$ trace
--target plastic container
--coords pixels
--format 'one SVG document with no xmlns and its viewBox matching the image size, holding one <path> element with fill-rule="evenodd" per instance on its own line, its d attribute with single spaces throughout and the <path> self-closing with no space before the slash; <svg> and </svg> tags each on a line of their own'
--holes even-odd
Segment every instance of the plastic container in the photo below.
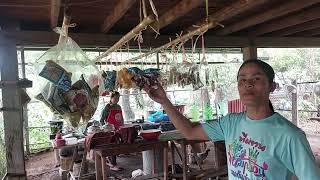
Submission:
<svg viewBox="0 0 320 180">
<path fill-rule="evenodd" d="M 69 171 L 73 169 L 73 156 L 60 156 L 61 164 L 61 169 L 64 170 Z"/>
<path fill-rule="evenodd" d="M 152 129 L 150 130 L 146 130 L 140 131 L 140 135 L 143 139 L 148 140 L 157 140 L 159 137 L 161 133 L 161 131 L 160 130 Z"/>
<path fill-rule="evenodd" d="M 77 138 L 72 137 L 70 138 L 65 138 L 66 144 L 67 145 L 74 145 L 78 143 L 78 142 Z"/>
</svg>

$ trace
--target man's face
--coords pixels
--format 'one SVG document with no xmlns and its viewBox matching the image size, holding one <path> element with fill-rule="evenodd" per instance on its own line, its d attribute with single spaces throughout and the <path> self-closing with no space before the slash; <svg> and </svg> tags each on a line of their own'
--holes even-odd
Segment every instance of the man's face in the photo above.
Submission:
<svg viewBox="0 0 320 180">
<path fill-rule="evenodd" d="M 260 104 L 268 103 L 269 99 L 269 95 L 274 89 L 271 85 L 265 73 L 260 67 L 255 64 L 251 63 L 249 63 L 242 67 L 239 72 L 238 79 L 238 89 L 241 101 L 248 107 L 252 106 L 256 106 Z"/>
</svg>

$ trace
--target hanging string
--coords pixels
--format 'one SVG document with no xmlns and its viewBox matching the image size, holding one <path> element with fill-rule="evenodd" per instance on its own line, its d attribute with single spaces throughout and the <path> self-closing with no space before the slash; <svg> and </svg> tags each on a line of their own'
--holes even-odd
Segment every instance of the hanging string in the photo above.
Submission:
<svg viewBox="0 0 320 180">
<path fill-rule="evenodd" d="M 191 60 L 193 64 L 194 62 L 194 54 L 193 43 L 194 45 L 193 37 L 191 37 L 191 58 L 192 56 Z"/>
<path fill-rule="evenodd" d="M 150 5 L 153 12 L 156 17 L 156 20 L 159 21 L 158 16 L 158 15 L 157 11 L 153 2 L 153 0 L 149 0 Z"/>
<path fill-rule="evenodd" d="M 196 38 L 192 48 L 192 51 L 195 52 L 196 45 L 198 40 L 200 36 L 199 34 L 197 37 L 198 38 Z"/>
<path fill-rule="evenodd" d="M 119 68 L 118 67 L 118 60 L 119 62 L 118 52 L 116 51 L 115 55 L 116 57 L 115 62 L 116 60 L 115 65 L 115 69 Z"/>
<path fill-rule="evenodd" d="M 122 56 L 123 55 L 122 52 L 122 45 L 119 50 L 120 50 L 120 59 L 119 64 L 121 70 L 121 68 L 123 59 Z"/>
<path fill-rule="evenodd" d="M 129 42 L 127 42 L 127 51 L 128 59 L 130 59 L 130 55 L 129 48 L 130 50 Z M 128 61 L 128 65 L 131 66 L 131 61 Z"/>
<path fill-rule="evenodd" d="M 185 42 L 181 41 L 182 51 L 182 63 L 187 63 L 186 56 L 186 52 L 184 47 L 184 43 Z M 181 39 L 181 36 L 180 37 Z"/>
<path fill-rule="evenodd" d="M 102 63 L 100 61 L 99 68 L 101 71 L 102 69 Z M 100 51 L 99 47 L 96 47 L 97 51 L 98 51 L 98 55 L 100 55 Z"/>
<path fill-rule="evenodd" d="M 140 0 L 139 3 L 139 14 L 140 22 L 142 22 L 142 0 Z"/>
<path fill-rule="evenodd" d="M 202 33 L 201 37 L 202 41 L 202 56 L 201 63 L 205 63 L 206 59 L 205 54 L 205 45 L 204 40 L 204 36 Z"/>
<path fill-rule="evenodd" d="M 208 0 L 205 0 L 206 4 L 206 22 L 208 22 L 209 18 L 209 13 Z"/>
<path fill-rule="evenodd" d="M 147 17 L 147 13 L 146 9 L 145 0 L 142 0 L 142 4 L 143 16 L 145 19 Z"/>
<path fill-rule="evenodd" d="M 110 65 L 110 71 L 114 70 L 113 69 L 113 65 L 112 61 L 113 59 L 114 53 L 115 52 L 111 53 L 111 58 L 109 59 Z M 107 61 L 106 64 L 107 66 Z"/>
</svg>

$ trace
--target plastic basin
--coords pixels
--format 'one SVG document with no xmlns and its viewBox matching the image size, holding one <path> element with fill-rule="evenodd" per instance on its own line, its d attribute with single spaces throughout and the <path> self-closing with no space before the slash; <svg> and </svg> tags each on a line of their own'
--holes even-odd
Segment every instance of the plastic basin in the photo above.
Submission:
<svg viewBox="0 0 320 180">
<path fill-rule="evenodd" d="M 160 130 L 152 129 L 150 130 L 146 130 L 140 131 L 140 135 L 143 139 L 148 140 L 157 140 L 159 137 L 161 133 L 161 131 Z"/>
</svg>

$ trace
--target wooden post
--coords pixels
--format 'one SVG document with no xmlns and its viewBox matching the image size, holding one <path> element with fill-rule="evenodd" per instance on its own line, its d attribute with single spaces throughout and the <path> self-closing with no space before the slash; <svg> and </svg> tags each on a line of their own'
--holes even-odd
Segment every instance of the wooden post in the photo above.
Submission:
<svg viewBox="0 0 320 180">
<path fill-rule="evenodd" d="M 246 47 L 242 48 L 243 55 L 243 59 L 244 61 L 252 59 L 257 59 L 257 48 L 252 46 L 248 46 L 250 47 Z"/>
<path fill-rule="evenodd" d="M 22 107 L 20 99 L 20 92 L 18 87 L 13 85 L 8 86 L 4 86 L 2 89 L 3 113 L 4 125 L 4 130 L 6 150 L 7 170 L 7 174 L 5 179 L 11 180 L 12 179 L 26 179 L 25 163 L 24 159 L 23 136 L 23 128 Z M 18 82 L 18 70 L 17 49 L 15 43 L 11 40 L 3 36 L 0 36 L 0 59 L 1 81 L 7 82 L 5 81 Z"/>
<path fill-rule="evenodd" d="M 30 149 L 29 134 L 28 117 L 27 102 L 23 107 L 23 116 L 24 132 L 24 136 L 26 148 L 26 154 L 29 155 L 30 155 Z M 20 52 L 21 57 L 22 73 L 22 78 L 26 78 L 25 65 L 25 64 L 24 47 L 21 47 Z M 26 90 L 25 88 L 24 90 Z"/>
<path fill-rule="evenodd" d="M 297 88 L 292 92 L 292 123 L 299 127 L 298 114 L 298 88 L 296 80 L 294 80 L 292 84 L 293 85 Z"/>
</svg>

